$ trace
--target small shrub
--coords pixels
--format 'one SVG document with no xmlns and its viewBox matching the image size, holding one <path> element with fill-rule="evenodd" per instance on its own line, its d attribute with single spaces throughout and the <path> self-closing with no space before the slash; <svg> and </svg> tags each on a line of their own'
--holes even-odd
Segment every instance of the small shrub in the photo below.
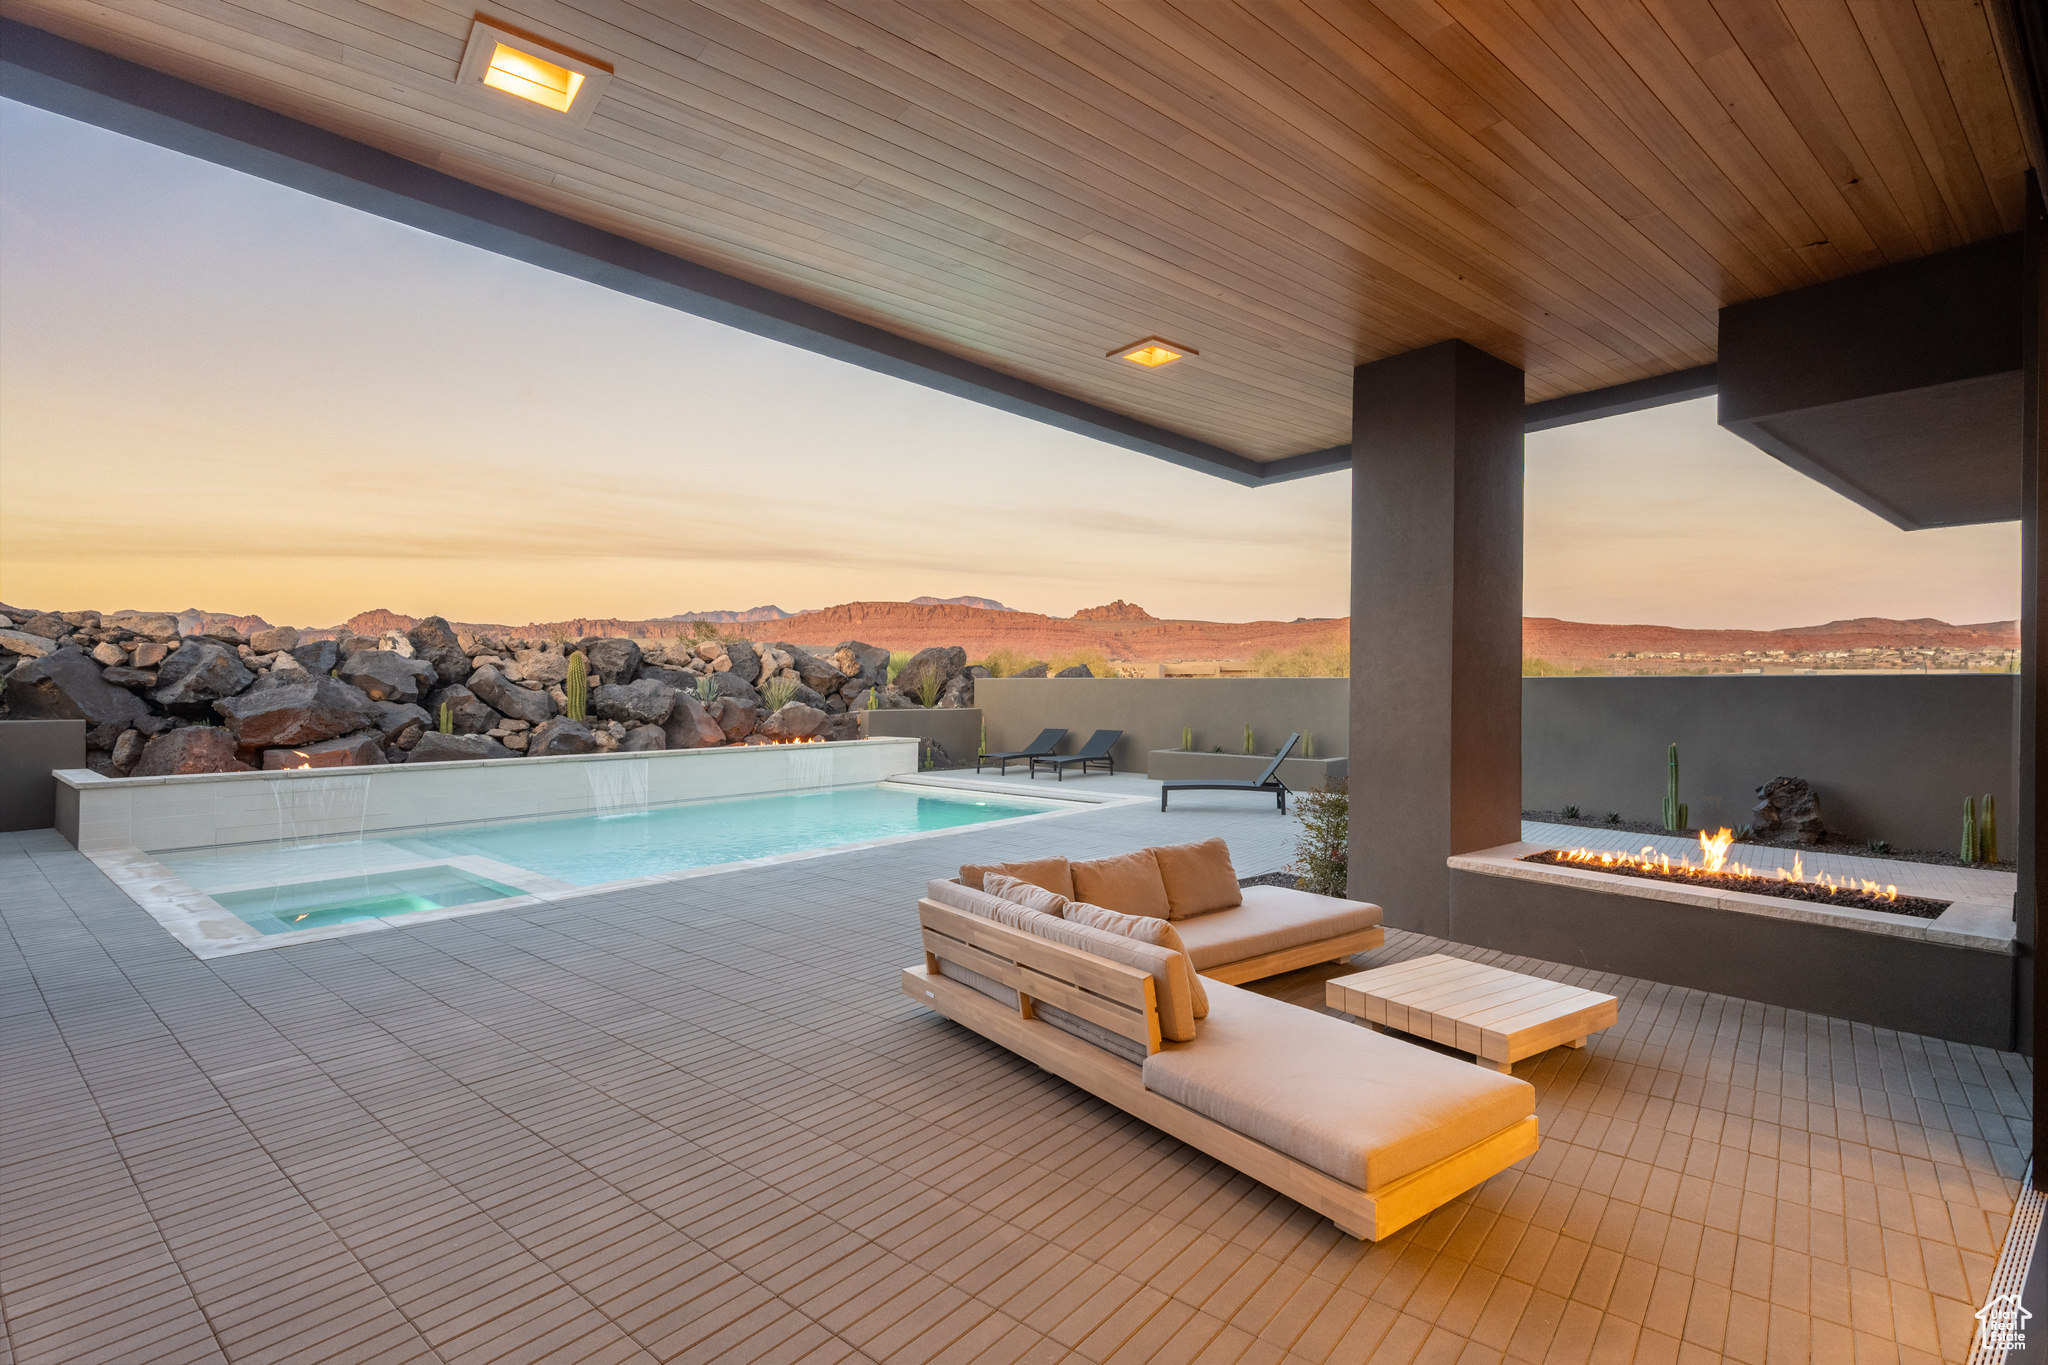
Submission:
<svg viewBox="0 0 2048 1365">
<path fill-rule="evenodd" d="M 1296 801 L 1294 816 L 1302 828 L 1288 872 L 1295 876 L 1298 889 L 1322 895 L 1343 897 L 1348 892 L 1348 840 L 1349 834 L 1348 781 L 1335 778 L 1319 790 L 1300 795 Z"/>
<path fill-rule="evenodd" d="M 1736 839 L 1740 841 L 1747 841 L 1753 838 L 1755 833 L 1753 825 L 1745 823 L 1739 826 L 1735 832 Z"/>
<path fill-rule="evenodd" d="M 1101 678 L 1118 676 L 1116 670 L 1110 665 L 1104 652 L 1099 649 L 1078 649 L 1060 655 L 1048 662 L 1048 673 L 1055 674 L 1076 666 L 1086 666 L 1094 677 Z"/>
<path fill-rule="evenodd" d="M 941 675 L 935 669 L 927 668 L 921 672 L 916 683 L 916 695 L 921 705 L 928 709 L 935 707 L 942 691 Z"/>
<path fill-rule="evenodd" d="M 1011 676 L 1028 666 L 1030 661 L 1019 651 L 1005 647 L 992 650 L 980 664 L 988 669 L 992 677 L 999 678 Z"/>
<path fill-rule="evenodd" d="M 1576 819 L 1580 818 L 1580 809 L 1575 805 L 1565 805 L 1560 813 L 1565 819 Z"/>
<path fill-rule="evenodd" d="M 714 679 L 709 676 L 703 676 L 698 679 L 693 689 L 695 697 L 701 704 L 708 705 L 720 695 Z"/>
<path fill-rule="evenodd" d="M 793 700 L 796 691 L 800 684 L 796 679 L 775 677 L 768 680 L 761 689 L 766 705 L 771 712 L 778 711 Z"/>
<path fill-rule="evenodd" d="M 1880 855 L 1890 854 L 1892 847 L 1886 839 L 1870 839 L 1866 845 L 1867 849 L 1871 854 Z"/>
<path fill-rule="evenodd" d="M 1348 635 L 1333 634 L 1300 645 L 1286 651 L 1270 648 L 1255 651 L 1251 663 L 1256 675 L 1270 677 L 1349 677 L 1350 647 Z"/>
<path fill-rule="evenodd" d="M 719 639 L 720 633 L 718 625 L 704 620 L 694 620 L 688 623 L 687 638 L 694 643 L 702 643 Z"/>
<path fill-rule="evenodd" d="M 912 651 L 891 651 L 887 673 L 888 681 L 895 682 L 898 676 L 914 655 Z"/>
<path fill-rule="evenodd" d="M 1621 821 L 1621 816 L 1619 812 L 1615 811 L 1608 811 L 1605 817 L 1606 822 L 1610 824 L 1619 824 Z"/>
<path fill-rule="evenodd" d="M 1607 676 L 1607 670 L 1591 666 L 1585 666 L 1575 669 L 1548 661 L 1539 657 L 1524 656 L 1522 662 L 1522 677 Z"/>
<path fill-rule="evenodd" d="M 546 628 L 546 637 L 549 642 L 559 645 L 565 645 L 571 637 L 565 624 L 554 624 Z"/>
</svg>

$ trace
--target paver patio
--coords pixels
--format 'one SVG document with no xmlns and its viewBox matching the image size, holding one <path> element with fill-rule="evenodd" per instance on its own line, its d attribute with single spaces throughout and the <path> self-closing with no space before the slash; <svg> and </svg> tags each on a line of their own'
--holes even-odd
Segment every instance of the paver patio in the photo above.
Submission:
<svg viewBox="0 0 2048 1365">
<path fill-rule="evenodd" d="M 1378 953 L 1262 983 L 1268 993 L 1319 1008 L 1327 976 L 1427 952 L 1459 953 L 1620 995 L 1621 1021 L 1581 1051 L 1557 1050 L 1515 1068 L 1538 1087 L 1544 1146 L 1534 1158 L 1382 1243 L 1369 1245 L 899 996 L 895 973 L 918 956 L 912 904 L 924 881 L 966 860 L 1095 853 L 1223 833 L 1245 875 L 1282 866 L 1293 825 L 1249 798 L 1189 799 L 1185 808 L 1118 807 L 596 897 L 199 962 L 51 832 L 0 836 L 5 1081 L 0 1160 L 0 1361 L 1018 1361 L 1961 1360 L 1999 1248 L 2029 1141 L 2025 1059 L 1675 988 L 1480 952 L 1394 930 Z"/>
</svg>

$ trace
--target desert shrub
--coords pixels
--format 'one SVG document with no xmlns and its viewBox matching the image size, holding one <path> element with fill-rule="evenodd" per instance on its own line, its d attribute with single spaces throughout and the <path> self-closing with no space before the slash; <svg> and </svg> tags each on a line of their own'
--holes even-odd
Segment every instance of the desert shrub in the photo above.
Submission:
<svg viewBox="0 0 2048 1365">
<path fill-rule="evenodd" d="M 702 620 L 692 620 L 688 625 L 686 638 L 694 643 L 701 643 L 721 638 L 719 626 L 715 623 Z"/>
<path fill-rule="evenodd" d="M 707 675 L 699 678 L 694 687 L 694 695 L 701 704 L 708 705 L 720 695 L 714 679 Z"/>
<path fill-rule="evenodd" d="M 800 684 L 796 679 L 779 677 L 775 677 L 768 680 L 761 689 L 766 705 L 771 712 L 777 711 L 794 699 L 794 695 Z"/>
<path fill-rule="evenodd" d="M 888 679 L 892 684 L 904 668 L 915 655 L 912 651 L 900 651 L 891 651 L 888 668 Z"/>
<path fill-rule="evenodd" d="M 916 680 L 916 696 L 921 705 L 927 708 L 935 707 L 940 696 L 943 684 L 940 673 L 936 669 L 926 668 L 921 671 Z"/>
<path fill-rule="evenodd" d="M 1048 662 L 1048 670 L 1052 675 L 1076 666 L 1086 666 L 1095 677 L 1116 677 L 1118 672 L 1109 664 L 1105 653 L 1101 649 L 1085 648 L 1067 652 Z"/>
<path fill-rule="evenodd" d="M 1349 673 L 1350 649 L 1348 637 L 1338 634 L 1306 642 L 1290 650 L 1265 649 L 1255 652 L 1251 663 L 1258 676 L 1273 677 L 1347 677 Z"/>
<path fill-rule="evenodd" d="M 981 666 L 986 667 L 992 676 L 997 678 L 1008 677 L 1029 666 L 1029 662 L 1021 652 L 1005 647 L 993 650 L 981 661 Z"/>
<path fill-rule="evenodd" d="M 1288 872 L 1295 876 L 1297 888 L 1317 894 L 1342 897 L 1348 894 L 1348 781 L 1334 778 L 1319 790 L 1296 796 L 1294 817 L 1302 828 Z"/>
<path fill-rule="evenodd" d="M 1522 660 L 1522 677 L 1606 676 L 1606 670 L 1591 666 L 1584 666 L 1576 669 L 1560 664 L 1555 664 L 1539 657 L 1524 656 Z M 1703 674 L 1709 670 L 1696 670 Z"/>
</svg>

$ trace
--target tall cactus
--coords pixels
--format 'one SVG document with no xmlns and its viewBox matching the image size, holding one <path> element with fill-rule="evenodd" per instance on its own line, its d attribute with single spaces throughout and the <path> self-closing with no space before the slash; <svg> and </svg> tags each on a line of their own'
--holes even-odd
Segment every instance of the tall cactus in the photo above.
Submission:
<svg viewBox="0 0 2048 1365">
<path fill-rule="evenodd" d="M 588 662 L 584 653 L 579 650 L 571 654 L 568 661 L 565 688 L 567 704 L 567 715 L 570 720 L 580 722 L 587 720 L 588 689 Z"/>
<path fill-rule="evenodd" d="M 1962 862 L 1967 865 L 1977 863 L 1979 859 L 1979 835 L 1974 798 L 1965 797 L 1963 810 L 1964 816 L 1962 837 L 1959 855 Z"/>
<path fill-rule="evenodd" d="M 1251 755 L 1255 753 L 1254 744 L 1254 735 L 1253 726 L 1247 722 L 1244 728 L 1244 754 Z"/>
<path fill-rule="evenodd" d="M 1669 747 L 1667 758 L 1667 787 L 1663 805 L 1663 825 L 1666 830 L 1676 832 L 1689 829 L 1689 806 L 1678 799 L 1679 783 L 1679 769 L 1678 746 L 1673 742 Z"/>
<path fill-rule="evenodd" d="M 1989 863 L 1999 862 L 1996 816 L 1993 794 L 1987 793 L 1983 798 L 1979 818 L 1979 853 L 1982 861 Z"/>
<path fill-rule="evenodd" d="M 451 704 L 445 701 L 440 704 L 438 718 L 438 731 L 442 734 L 451 736 L 454 732 L 454 718 Z"/>
</svg>

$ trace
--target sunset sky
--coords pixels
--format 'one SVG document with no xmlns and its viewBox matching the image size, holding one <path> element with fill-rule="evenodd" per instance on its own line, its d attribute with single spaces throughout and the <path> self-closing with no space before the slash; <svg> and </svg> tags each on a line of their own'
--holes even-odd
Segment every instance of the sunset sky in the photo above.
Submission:
<svg viewBox="0 0 2048 1365">
<path fill-rule="evenodd" d="M 1349 476 L 1338 473 L 1259 490 L 1234 485 L 629 298 L 10 102 L 0 101 L 0 601 L 43 609 L 200 608 L 322 626 L 369 607 L 513 624 L 578 615 L 641 618 L 694 610 L 973 594 L 1057 616 L 1120 596 L 1163 616 L 1234 620 L 1344 615 L 1348 609 Z M 1531 436 L 1527 448 L 1526 613 L 1580 620 L 1771 628 L 1865 615 L 1987 621 L 2018 614 L 2017 523 L 1904 534 L 1717 428 L 1711 399 Z"/>
</svg>

